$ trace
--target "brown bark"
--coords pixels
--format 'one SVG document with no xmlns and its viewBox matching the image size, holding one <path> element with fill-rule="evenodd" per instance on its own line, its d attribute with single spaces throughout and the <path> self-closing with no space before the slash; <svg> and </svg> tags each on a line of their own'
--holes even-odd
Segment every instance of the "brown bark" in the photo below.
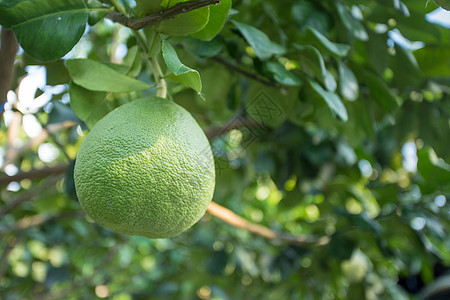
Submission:
<svg viewBox="0 0 450 300">
<path fill-rule="evenodd" d="M 107 17 L 115 22 L 119 23 L 134 30 L 138 30 L 149 26 L 157 24 L 165 20 L 171 19 L 178 15 L 189 12 L 194 10 L 212 5 L 219 4 L 221 0 L 192 0 L 194 1 L 181 2 L 177 4 L 172 7 L 168 8 L 157 13 L 151 14 L 142 18 L 137 19 L 133 18 L 129 18 L 120 13 L 114 12 L 110 13 Z"/>
<path fill-rule="evenodd" d="M 287 233 L 281 232 L 277 232 L 271 229 L 261 225 L 250 222 L 226 208 L 220 205 L 215 202 L 211 202 L 208 208 L 207 212 L 213 216 L 227 223 L 232 226 L 244 229 L 250 232 L 270 240 L 276 240 L 290 244 L 299 246 L 303 246 L 312 244 L 321 246 L 326 245 L 329 241 L 327 237 L 317 237 L 306 235 L 298 236 Z"/>
<path fill-rule="evenodd" d="M 0 104 L 4 102 L 6 98 L 8 92 L 11 88 L 14 75 L 14 63 L 17 51 L 18 51 L 18 44 L 12 30 L 2 29 L 1 32 L 1 37 L 0 60 Z M 3 108 L 0 113 L 0 121 L 3 114 Z"/>
<path fill-rule="evenodd" d="M 16 174 L 18 175 L 10 176 L 4 176 L 0 177 L 0 187 L 6 186 L 11 182 L 17 181 L 17 182 L 22 180 L 25 179 L 35 179 L 44 178 L 52 175 L 56 175 L 64 173 L 67 168 L 68 164 L 61 164 L 56 166 L 39 169 L 34 169 L 28 172 L 23 172 Z"/>
</svg>

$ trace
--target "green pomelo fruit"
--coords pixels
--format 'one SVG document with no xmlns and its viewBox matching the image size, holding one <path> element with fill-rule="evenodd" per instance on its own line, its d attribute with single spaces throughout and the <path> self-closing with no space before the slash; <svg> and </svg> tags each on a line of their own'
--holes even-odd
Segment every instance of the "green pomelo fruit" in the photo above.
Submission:
<svg viewBox="0 0 450 300">
<path fill-rule="evenodd" d="M 149 97 L 123 105 L 108 114 L 95 125 L 84 141 L 77 155 L 74 172 L 76 192 L 82 207 L 90 217 L 100 224 L 120 233 L 145 236 L 151 238 L 164 238 L 176 236 L 193 226 L 205 213 L 213 195 L 215 182 L 214 160 L 209 143 L 204 133 L 191 115 L 183 108 L 169 100 L 156 97 Z"/>
</svg>

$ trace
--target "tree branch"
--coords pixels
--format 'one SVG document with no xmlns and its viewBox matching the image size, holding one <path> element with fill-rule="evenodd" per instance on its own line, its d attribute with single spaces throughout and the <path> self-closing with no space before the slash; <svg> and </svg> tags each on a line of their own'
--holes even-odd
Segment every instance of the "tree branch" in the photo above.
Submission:
<svg viewBox="0 0 450 300">
<path fill-rule="evenodd" d="M 210 60 L 214 61 L 226 67 L 231 70 L 241 74 L 246 77 L 250 79 L 254 80 L 266 86 L 281 89 L 282 87 L 280 84 L 267 80 L 253 73 L 251 73 L 231 63 L 230 63 L 219 57 L 211 57 Z"/>
<path fill-rule="evenodd" d="M 21 172 L 13 176 L 0 176 L 0 187 L 7 186 L 11 182 L 16 181 L 20 181 L 24 179 L 37 179 L 46 177 L 52 175 L 56 175 L 61 174 L 65 172 L 67 168 L 67 164 L 63 163 L 53 167 L 49 167 L 40 169 L 34 169 L 28 172 Z M 205 129 L 205 133 L 209 140 L 210 139 L 219 136 L 233 129 L 244 128 L 249 128 L 259 126 L 261 126 L 261 124 L 252 119 L 247 119 L 235 117 L 230 120 L 222 125 L 216 126 L 212 126 Z M 29 148 L 37 143 L 33 140 L 30 145 L 25 145 L 25 150 L 20 150 L 17 152 L 22 153 Z M 58 129 L 67 127 L 68 126 L 73 126 L 72 122 L 62 124 Z M 47 137 L 47 133 L 44 137 L 39 137 L 39 141 L 43 141 L 43 139 Z"/>
<path fill-rule="evenodd" d="M 273 240 L 277 240 L 288 243 L 293 245 L 302 246 L 314 244 L 320 246 L 326 245 L 329 241 L 329 237 L 316 237 L 307 235 L 301 236 L 297 236 L 287 233 L 277 232 L 264 226 L 250 222 L 243 218 L 237 215 L 230 210 L 212 201 L 208 207 L 207 212 L 213 216 L 225 222 L 234 227 L 241 228 L 267 239 Z"/>
<path fill-rule="evenodd" d="M 51 221 L 64 218 L 68 218 L 72 219 L 77 218 L 85 218 L 85 213 L 78 211 L 75 212 L 73 211 L 63 213 L 54 215 L 40 214 L 25 217 L 17 221 L 15 225 L 12 227 L 4 229 L 0 229 L 0 237 L 6 233 L 14 233 L 15 231 L 19 231 L 27 229 L 33 227 L 39 226 Z"/>
<path fill-rule="evenodd" d="M 288 233 L 278 232 L 264 226 L 250 222 L 239 216 L 230 210 L 220 205 L 215 202 L 211 202 L 207 210 L 209 214 L 235 227 L 244 229 L 252 233 L 263 237 L 267 239 L 281 241 L 290 244 L 299 246 L 312 245 L 322 246 L 328 244 L 330 238 L 326 237 L 318 237 L 306 235 L 302 236 L 296 236 Z M 20 173 L 14 176 L 10 176 L 0 177 L 0 186 L 6 185 L 10 182 L 15 181 L 19 181 L 26 178 L 33 179 L 64 173 L 67 168 L 67 164 L 62 164 L 55 167 L 47 168 Z M 251 119 L 244 119 L 235 117 L 221 126 L 214 126 L 205 129 L 205 133 L 209 139 L 222 135 L 230 130 L 245 127 L 260 126 L 259 123 Z M 33 190 L 28 193 L 4 206 L 0 213 L 1 217 L 27 200 L 35 195 L 40 193 L 47 188 L 57 182 L 53 179 L 44 185 Z M 39 217 L 27 219 L 18 225 L 19 228 L 42 224 L 48 220 Z"/>
<path fill-rule="evenodd" d="M 48 167 L 40 169 L 34 169 L 30 171 L 26 172 L 21 172 L 15 175 L 11 176 L 4 176 L 0 177 L 0 187 L 6 186 L 11 182 L 17 181 L 18 182 L 24 179 L 37 179 L 46 177 L 52 175 L 56 175 L 64 173 L 66 170 L 68 165 L 64 163 L 53 167 Z"/>
<path fill-rule="evenodd" d="M 47 290 L 47 293 L 43 293 L 35 294 L 34 299 L 39 300 L 67 299 L 70 293 L 75 292 L 71 299 L 79 293 L 80 293 L 81 288 L 85 288 L 86 286 L 90 286 L 94 285 L 94 277 L 96 277 L 96 273 L 92 274 L 83 278 L 72 281 L 72 283 L 69 288 L 57 291 L 52 292 Z M 105 270 L 111 262 L 115 258 L 117 257 L 117 253 L 120 249 L 120 247 L 128 241 L 128 237 L 122 237 L 119 241 L 109 248 L 107 253 L 103 257 L 103 258 L 95 267 L 96 270 Z"/>
<path fill-rule="evenodd" d="M 72 127 L 77 124 L 73 121 L 65 121 L 61 123 L 59 123 L 46 125 L 38 136 L 31 139 L 23 146 L 17 150 L 15 149 L 8 155 L 5 156 L 4 162 L 0 169 L 3 170 L 8 165 L 12 163 L 19 157 L 32 148 L 37 146 L 44 142 L 49 136 L 49 134 L 54 134 L 59 131 L 63 129 Z M 0 177 L 0 187 L 2 186 L 4 178 Z"/>
<path fill-rule="evenodd" d="M 18 242 L 18 237 L 17 239 L 16 237 L 11 240 L 7 241 L 7 243 L 3 252 L 2 256 L 0 260 L 0 280 L 3 279 L 3 278 L 6 273 L 8 266 L 8 259 L 11 252 L 17 244 Z"/>
<path fill-rule="evenodd" d="M 20 112 L 16 111 L 13 113 L 13 117 L 7 131 L 7 144 L 5 156 L 4 161 L 11 161 L 15 156 L 16 150 L 17 152 L 16 145 L 16 139 L 20 132 L 20 130 L 22 122 L 22 116 Z M 3 172 L 6 165 L 6 164 L 1 165 L 1 169 Z"/>
<path fill-rule="evenodd" d="M 171 19 L 181 14 L 189 12 L 194 10 L 212 5 L 215 5 L 221 2 L 221 0 L 193 0 L 185 2 L 181 2 L 169 8 L 163 10 L 157 13 L 151 14 L 142 18 L 136 19 L 134 17 L 128 18 L 124 15 L 120 13 L 116 12 L 109 13 L 107 17 L 113 21 L 121 24 L 134 30 L 139 30 L 146 27 L 157 24 L 165 20 Z"/>
<path fill-rule="evenodd" d="M 14 63 L 17 51 L 18 51 L 18 44 L 12 30 L 1 29 L 1 38 L 0 61 L 0 107 L 1 107 L 6 98 L 8 92 L 11 88 L 12 83 L 14 76 Z M 0 122 L 3 114 L 3 108 L 0 111 Z"/>
<path fill-rule="evenodd" d="M 209 140 L 213 139 L 213 138 L 224 134 L 229 131 L 234 129 L 245 128 L 251 128 L 260 126 L 264 126 L 262 124 L 250 118 L 243 118 L 235 117 L 228 121 L 222 125 L 209 127 L 204 130 L 205 134 Z"/>
<path fill-rule="evenodd" d="M 27 201 L 31 198 L 40 194 L 60 180 L 62 178 L 59 176 L 55 176 L 50 178 L 47 182 L 45 182 L 39 186 L 35 187 L 32 189 L 22 194 L 17 198 L 13 200 L 8 202 L 3 206 L 2 207 L 0 211 L 0 218 L 2 217 L 23 203 Z"/>
</svg>

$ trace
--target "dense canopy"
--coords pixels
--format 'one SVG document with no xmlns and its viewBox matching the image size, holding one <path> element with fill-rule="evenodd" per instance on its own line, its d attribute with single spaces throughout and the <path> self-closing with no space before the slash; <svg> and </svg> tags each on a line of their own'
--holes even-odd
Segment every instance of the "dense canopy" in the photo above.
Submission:
<svg viewBox="0 0 450 300">
<path fill-rule="evenodd" d="M 403 0 L 298 0 L 292 1 L 230 0 L 155 1 L 135 0 L 0 0 L 1 49 L 0 54 L 0 98 L 4 111 L 0 129 L 0 249 L 0 292 L 2 299 L 153 299 L 412 299 L 438 293 L 433 285 L 450 268 L 450 23 L 449 1 Z M 207 214 L 190 230 L 172 239 L 153 239 L 117 234 L 87 218 L 77 199 L 73 181 L 74 159 L 84 138 L 97 121 L 120 105 L 148 95 L 167 96 L 190 112 L 209 137 L 215 158 L 217 188 Z"/>
</svg>

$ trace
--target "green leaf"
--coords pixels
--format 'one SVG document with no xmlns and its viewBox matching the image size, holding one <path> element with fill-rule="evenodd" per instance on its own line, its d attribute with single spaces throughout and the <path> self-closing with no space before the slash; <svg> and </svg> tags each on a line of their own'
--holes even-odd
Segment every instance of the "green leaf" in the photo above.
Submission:
<svg viewBox="0 0 450 300">
<path fill-rule="evenodd" d="M 162 52 L 164 60 L 169 68 L 173 73 L 166 77 L 167 78 L 184 84 L 189 87 L 193 89 L 198 93 L 200 93 L 202 89 L 202 84 L 201 80 L 200 75 L 197 71 L 188 67 L 181 63 L 175 50 L 172 45 L 165 41 L 163 41 L 162 46 Z"/>
<path fill-rule="evenodd" d="M 88 8 L 82 0 L 53 0 L 50 5 L 48 0 L 31 0 L 11 1 L 0 1 L 0 25 L 8 28 L 12 28 L 19 43 L 26 52 L 37 59 L 44 61 L 50 61 L 55 60 L 63 56 L 71 50 L 83 35 L 88 18 L 90 13 L 101 13 L 109 12 L 110 8 Z"/>
<path fill-rule="evenodd" d="M 425 0 L 426 4 L 424 5 L 425 4 L 421 1 L 408 1 L 408 5 L 407 6 L 410 12 L 412 10 L 419 12 L 421 12 L 427 14 L 435 10 L 439 7 L 435 2 L 430 0 Z"/>
<path fill-rule="evenodd" d="M 324 85 L 329 91 L 334 92 L 337 87 L 337 83 L 335 79 L 331 73 L 326 69 L 324 60 L 319 50 L 312 46 L 311 45 L 303 46 L 294 43 L 294 48 L 299 49 L 300 58 L 299 62 L 303 70 L 310 76 L 316 76 Z"/>
<path fill-rule="evenodd" d="M 176 16 L 172 19 L 164 21 L 154 26 L 153 29 L 158 32 L 172 36 L 182 36 L 187 34 L 191 34 L 199 31 L 206 26 L 209 20 L 210 12 L 210 7 L 204 7 L 199 9 L 198 9 L 185 13 Z M 171 3 L 168 7 L 165 0 L 160 4 L 167 8 L 171 7 L 178 3 L 182 2 L 186 2 L 188 0 L 180 0 L 176 1 L 167 1 Z"/>
<path fill-rule="evenodd" d="M 233 22 L 249 44 L 253 49 L 258 57 L 263 60 L 269 59 L 272 55 L 281 55 L 286 52 L 286 48 L 270 40 L 268 36 L 263 32 L 252 26 L 238 22 L 233 20 Z"/>
<path fill-rule="evenodd" d="M 53 62 L 47 63 L 45 64 L 46 72 L 46 84 L 49 85 L 55 86 L 56 85 L 65 84 L 69 83 L 70 79 L 70 77 L 69 73 L 68 73 L 63 60 L 58 60 Z"/>
<path fill-rule="evenodd" d="M 348 66 L 346 66 L 343 62 L 339 61 L 338 63 L 339 83 L 339 91 L 342 96 L 349 101 L 353 101 L 357 100 L 359 93 L 359 85 L 357 80 L 355 76 Z"/>
<path fill-rule="evenodd" d="M 387 84 L 378 76 L 368 71 L 364 71 L 363 74 L 364 80 L 369 89 L 372 96 L 386 112 L 391 112 L 401 106 L 402 102 L 402 99 L 394 94 Z"/>
<path fill-rule="evenodd" d="M 154 13 L 158 12 L 162 8 L 161 4 L 161 0 L 136 0 L 136 4 L 138 12 L 139 17 L 141 17 Z"/>
<path fill-rule="evenodd" d="M 325 33 L 329 31 L 331 24 L 330 19 L 326 12 L 316 8 L 314 5 L 309 2 L 303 1 L 296 1 L 292 8 L 292 18 L 298 27 L 302 29 L 308 26 L 314 28 L 320 32 Z"/>
<path fill-rule="evenodd" d="M 398 13 L 402 14 L 404 16 L 409 17 L 410 15 L 409 9 L 408 8 L 403 2 L 399 0 L 394 0 L 396 1 L 392 1 L 392 5 Z"/>
<path fill-rule="evenodd" d="M 200 41 L 198 45 L 197 51 L 197 55 L 201 57 L 207 57 L 207 58 L 215 56 L 219 54 L 222 50 L 224 46 L 224 42 L 223 41 L 216 38 L 210 41 Z"/>
<path fill-rule="evenodd" d="M 327 246 L 328 252 L 331 255 L 329 256 L 339 260 L 345 260 L 350 259 L 354 250 L 357 246 L 357 244 L 354 240 L 344 236 L 335 233 L 332 237 L 330 242 Z"/>
<path fill-rule="evenodd" d="M 222 0 L 218 5 L 209 6 L 210 12 L 209 20 L 205 27 L 199 31 L 191 35 L 197 38 L 203 40 L 208 41 L 214 38 L 222 29 L 226 20 L 232 4 L 232 0 Z"/>
<path fill-rule="evenodd" d="M 69 120 L 74 121 L 79 121 L 73 110 L 69 107 L 65 105 L 60 101 L 54 101 L 52 102 L 53 106 L 52 109 L 48 116 L 49 116 L 47 123 L 48 124 L 50 124 L 61 123 Z"/>
<path fill-rule="evenodd" d="M 141 71 L 142 67 L 142 60 L 140 48 L 136 45 L 128 49 L 127 55 L 126 55 L 124 59 L 124 64 L 129 67 L 128 68 L 126 72 L 126 75 L 133 77 L 135 77 L 139 75 Z"/>
<path fill-rule="evenodd" d="M 374 218 L 375 218 L 379 215 L 380 211 L 380 206 L 373 194 L 371 190 L 366 188 L 363 184 L 360 183 L 358 184 L 351 185 L 347 187 L 350 193 L 352 193 L 354 197 L 360 201 L 363 206 L 369 217 Z"/>
<path fill-rule="evenodd" d="M 440 189 L 445 192 L 450 191 L 450 165 L 446 163 L 443 159 L 439 158 L 433 149 L 429 147 L 422 148 L 418 152 L 418 159 L 417 168 L 421 175 L 424 180 L 421 184 L 421 188 L 424 193 L 431 193 L 436 190 Z"/>
<path fill-rule="evenodd" d="M 350 11 L 349 10 L 345 5 L 340 2 L 336 2 L 337 11 L 343 24 L 350 33 L 357 39 L 363 41 L 367 41 L 368 39 L 368 35 L 363 25 L 356 19 L 352 16 Z"/>
<path fill-rule="evenodd" d="M 122 74 L 114 69 L 100 62 L 88 59 L 75 59 L 67 61 L 67 67 L 72 79 L 76 84 L 93 91 L 118 92 L 127 92 L 147 89 L 151 87 L 148 84 Z"/>
<path fill-rule="evenodd" d="M 300 58 L 299 62 L 302 69 L 306 73 L 311 76 L 316 76 L 321 82 L 325 84 L 328 74 L 323 57 L 317 49 L 311 45 L 303 46 L 294 43 L 294 48 L 299 49 Z"/>
<path fill-rule="evenodd" d="M 190 37 L 185 37 L 183 40 L 183 49 L 193 56 L 196 57 L 196 56 L 204 58 L 208 58 L 213 57 L 217 55 L 221 52 L 225 45 L 224 39 L 219 36 L 210 41 L 203 41 L 196 38 Z"/>
<path fill-rule="evenodd" d="M 269 72 L 273 74 L 276 81 L 284 85 L 297 86 L 301 85 L 302 82 L 300 78 L 291 72 L 287 70 L 286 69 L 283 65 L 277 62 L 267 62 L 266 66 Z"/>
<path fill-rule="evenodd" d="M 71 81 L 69 89 L 70 101 L 71 108 L 79 118 L 85 122 L 88 128 L 92 129 L 96 122 L 98 121 L 115 108 L 112 102 L 106 100 L 107 93 L 103 92 L 94 92 L 86 89 L 78 85 Z"/>
<path fill-rule="evenodd" d="M 383 75 L 385 71 L 389 64 L 389 56 L 387 43 L 388 37 L 387 33 L 379 34 L 369 30 L 369 40 L 365 43 L 365 47 L 367 55 L 367 58 L 371 67 L 380 75 Z"/>
<path fill-rule="evenodd" d="M 334 77 L 330 71 L 326 70 L 325 74 L 324 83 L 324 84 L 328 91 L 335 92 L 337 87 L 337 83 Z"/>
<path fill-rule="evenodd" d="M 414 54 L 420 67 L 424 74 L 428 76 L 439 77 L 446 77 L 450 75 L 450 67 L 449 69 L 450 61 L 450 48 L 447 46 L 439 46 L 429 46 L 416 50 Z"/>
<path fill-rule="evenodd" d="M 160 53 L 161 49 L 161 38 L 160 34 L 154 31 L 151 27 L 148 27 L 144 29 L 147 38 L 149 50 L 147 55 L 150 58 L 157 56 Z"/>
<path fill-rule="evenodd" d="M 106 7 L 101 4 L 101 3 L 94 1 L 88 1 L 88 7 L 92 10 L 89 10 L 88 21 L 89 26 L 93 26 L 96 24 L 114 10 L 114 8 L 112 7 Z"/>
<path fill-rule="evenodd" d="M 436 3 L 437 4 L 443 8 L 450 11 L 450 1 L 448 0 L 434 0 Z"/>
<path fill-rule="evenodd" d="M 324 35 L 317 30 L 311 27 L 307 27 L 306 36 L 310 39 L 314 41 L 318 42 L 319 45 L 332 55 L 336 57 L 343 57 L 347 55 L 350 49 L 350 45 L 341 44 L 332 42 Z"/>
<path fill-rule="evenodd" d="M 411 12 L 411 17 L 400 16 L 396 17 L 397 25 L 398 29 L 404 37 L 412 41 L 421 41 L 427 44 L 437 43 L 441 41 L 442 36 L 439 25 L 428 22 L 425 18 L 422 12 Z"/>
<path fill-rule="evenodd" d="M 298 87 L 291 87 L 287 88 L 284 94 L 278 89 L 273 87 L 269 87 L 257 82 L 252 82 L 252 83 L 247 92 L 246 98 L 245 109 L 246 112 L 251 119 L 266 126 L 275 128 L 281 125 L 287 118 L 287 112 L 291 112 L 298 100 Z M 257 135 L 259 131 L 264 130 L 264 128 L 254 128 Z"/>
<path fill-rule="evenodd" d="M 405 48 L 395 44 L 396 55 L 391 57 L 391 67 L 393 71 L 395 76 L 393 78 L 394 84 L 399 88 L 403 90 L 408 86 L 416 87 L 419 86 L 422 80 L 422 71 L 421 71 L 417 61 L 410 49 Z"/>
<path fill-rule="evenodd" d="M 335 94 L 331 92 L 324 90 L 317 82 L 310 80 L 308 80 L 308 81 L 310 85 L 317 94 L 326 102 L 328 106 L 334 114 L 338 116 L 341 120 L 346 121 L 348 120 L 348 116 L 347 111 L 344 105 L 339 97 Z"/>
<path fill-rule="evenodd" d="M 124 9 L 126 14 L 128 15 L 132 15 L 134 13 L 133 9 L 130 4 L 130 1 L 128 0 L 98 0 L 100 1 L 108 3 L 116 3 Z M 88 0 L 88 1 L 92 1 L 93 0 Z M 94 0 L 95 1 L 97 0 Z"/>
</svg>

